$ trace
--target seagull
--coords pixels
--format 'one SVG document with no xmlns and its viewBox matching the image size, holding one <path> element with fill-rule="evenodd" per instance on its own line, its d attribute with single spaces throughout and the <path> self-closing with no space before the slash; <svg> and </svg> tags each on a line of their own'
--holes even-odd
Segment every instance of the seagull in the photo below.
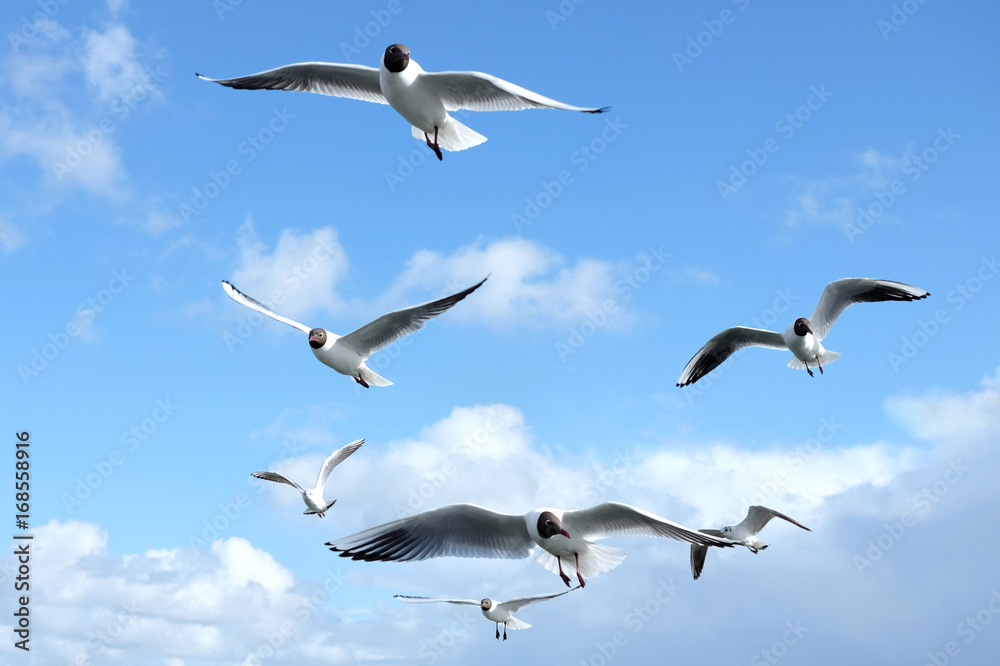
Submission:
<svg viewBox="0 0 1000 666">
<path fill-rule="evenodd" d="M 760 550 L 766 549 L 769 545 L 759 540 L 756 536 L 772 518 L 781 518 L 807 531 L 811 530 L 788 516 L 769 508 L 761 506 L 751 506 L 745 519 L 737 525 L 726 525 L 721 530 L 707 529 L 698 530 L 705 534 L 728 539 L 737 544 L 746 546 L 751 552 L 756 554 Z M 694 579 L 699 579 L 704 565 L 708 547 L 692 543 L 691 550 L 691 567 Z"/>
<path fill-rule="evenodd" d="M 815 375 L 808 365 L 814 362 L 822 374 L 824 364 L 839 358 L 841 354 L 825 349 L 821 343 L 840 315 L 847 307 L 856 303 L 890 301 L 912 301 L 926 298 L 930 292 L 903 283 L 869 278 L 844 278 L 828 284 L 810 318 L 799 317 L 782 333 L 757 328 L 737 327 L 726 329 L 709 340 L 686 365 L 677 382 L 678 388 L 694 383 L 724 362 L 728 357 L 741 348 L 755 346 L 790 351 L 795 355 L 788 363 L 789 368 L 806 370 L 811 377 Z"/>
<path fill-rule="evenodd" d="M 315 487 L 308 490 L 303 489 L 300 485 L 283 474 L 268 471 L 251 473 L 254 477 L 270 481 L 291 485 L 301 492 L 304 501 L 308 508 L 303 515 L 317 514 L 323 518 L 326 511 L 335 504 L 336 500 L 326 501 L 323 497 L 323 488 L 332 470 L 362 446 L 364 439 L 359 439 L 339 449 L 330 455 L 324 462 L 319 472 Z"/>
<path fill-rule="evenodd" d="M 522 516 L 499 513 L 471 504 L 450 505 L 384 524 L 326 544 L 341 556 L 363 561 L 410 561 L 442 556 L 515 559 L 529 557 L 535 546 L 539 546 L 536 560 L 548 570 L 559 574 L 566 586 L 570 587 L 570 578 L 563 570 L 563 559 L 574 568 L 581 587 L 585 586 L 584 576 L 591 578 L 617 567 L 625 556 L 626 551 L 592 542 L 609 536 L 634 535 L 665 537 L 694 544 L 732 547 L 735 543 L 726 539 L 696 531 L 632 506 L 615 502 L 608 502 L 583 510 L 538 509 Z"/>
<path fill-rule="evenodd" d="M 477 289 L 487 280 L 488 276 L 477 284 L 453 295 L 433 301 L 388 313 L 344 336 L 339 336 L 321 328 L 311 328 L 277 314 L 264 305 L 240 291 L 227 281 L 223 281 L 224 291 L 236 302 L 306 333 L 313 353 L 321 362 L 342 374 L 350 376 L 359 384 L 367 388 L 372 384 L 379 386 L 387 386 L 393 384 L 368 368 L 365 363 L 369 356 L 407 335 L 421 329 L 428 320 L 443 313 Z"/>
<path fill-rule="evenodd" d="M 439 159 L 444 159 L 441 150 L 460 151 L 483 143 L 486 138 L 452 118 L 447 112 L 464 109 L 475 111 L 499 111 L 547 108 L 593 113 L 603 113 L 610 107 L 588 108 L 568 105 L 538 94 L 492 75 L 471 71 L 425 72 L 416 61 L 411 60 L 409 48 L 401 44 L 393 44 L 386 48 L 379 68 L 361 65 L 319 62 L 296 63 L 242 77 L 229 79 L 213 79 L 197 74 L 199 78 L 237 89 L 259 89 L 305 91 L 390 105 L 412 125 L 412 135 L 418 139 L 423 138 Z"/>
<path fill-rule="evenodd" d="M 496 640 L 500 639 L 500 623 L 504 625 L 503 640 L 507 641 L 507 629 L 515 630 L 531 628 L 531 625 L 516 618 L 513 613 L 526 606 L 567 594 L 575 589 L 580 589 L 578 587 L 558 593 L 515 598 L 504 602 L 498 602 L 489 598 L 485 598 L 478 602 L 470 599 L 437 599 L 400 595 L 394 595 L 394 597 L 408 603 L 429 603 L 440 602 L 460 605 L 479 606 L 483 615 L 487 620 L 494 621 L 496 625 Z"/>
</svg>

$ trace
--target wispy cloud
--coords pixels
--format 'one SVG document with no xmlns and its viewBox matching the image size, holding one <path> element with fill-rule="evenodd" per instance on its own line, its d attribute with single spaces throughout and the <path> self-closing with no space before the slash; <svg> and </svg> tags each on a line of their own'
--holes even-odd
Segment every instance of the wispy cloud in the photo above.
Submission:
<svg viewBox="0 0 1000 666">
<path fill-rule="evenodd" d="M 27 236 L 15 225 L 11 221 L 0 216 L 0 248 L 2 248 L 4 254 L 8 254 L 23 246 L 28 240 Z"/>
<path fill-rule="evenodd" d="M 856 207 L 870 199 L 874 191 L 883 189 L 901 172 L 908 157 L 912 152 L 912 146 L 898 155 L 887 154 L 871 148 L 855 155 L 853 159 L 853 170 L 848 173 L 832 175 L 825 178 L 808 180 L 792 179 L 792 193 L 789 197 L 789 206 L 785 212 L 785 224 L 790 227 L 805 225 L 830 225 L 842 228 L 854 223 Z"/>
</svg>

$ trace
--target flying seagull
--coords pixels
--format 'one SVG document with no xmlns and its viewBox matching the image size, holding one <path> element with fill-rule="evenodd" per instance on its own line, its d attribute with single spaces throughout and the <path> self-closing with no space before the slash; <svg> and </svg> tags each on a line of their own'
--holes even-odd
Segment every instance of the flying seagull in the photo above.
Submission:
<svg viewBox="0 0 1000 666">
<path fill-rule="evenodd" d="M 608 502 L 583 510 L 538 509 L 522 516 L 499 513 L 471 504 L 450 505 L 384 524 L 326 544 L 341 556 L 363 561 L 411 561 L 443 556 L 515 559 L 529 557 L 535 546 L 539 546 L 536 560 L 547 569 L 558 574 L 568 588 L 571 579 L 563 570 L 563 559 L 575 571 L 581 587 L 585 585 L 584 576 L 591 578 L 619 566 L 626 551 L 592 542 L 609 536 L 638 535 L 661 537 L 707 546 L 732 547 L 734 542 L 690 529 L 635 507 L 615 502 Z"/>
<path fill-rule="evenodd" d="M 236 289 L 230 282 L 223 281 L 224 291 L 236 302 L 306 333 L 313 353 L 321 362 L 342 374 L 347 375 L 366 388 L 373 384 L 377 386 L 387 386 L 393 384 L 366 366 L 365 362 L 369 356 L 407 335 L 421 329 L 428 320 L 439 315 L 453 306 L 481 286 L 489 276 L 476 284 L 451 296 L 389 313 L 344 336 L 339 336 L 321 328 L 311 328 L 277 314 L 264 305 Z"/>
<path fill-rule="evenodd" d="M 397 599 L 411 603 L 431 603 L 440 602 L 461 605 L 478 606 L 487 620 L 494 621 L 496 625 L 496 637 L 499 641 L 501 635 L 499 627 L 502 622 L 504 627 L 503 640 L 507 641 L 507 629 L 515 630 L 531 628 L 531 625 L 516 618 L 513 613 L 526 606 L 567 594 L 575 589 L 580 589 L 578 587 L 558 593 L 515 598 L 504 602 L 498 602 L 489 598 L 485 598 L 478 602 L 470 599 L 437 599 L 400 595 L 394 595 Z"/>
<path fill-rule="evenodd" d="M 351 64 L 307 62 L 288 65 L 242 77 L 229 79 L 213 79 L 197 74 L 202 79 L 237 89 L 259 89 L 305 91 L 390 105 L 412 125 L 412 133 L 415 138 L 423 138 L 439 159 L 444 159 L 441 150 L 460 151 L 483 143 L 486 138 L 452 118 L 447 112 L 465 109 L 473 111 L 498 111 L 548 108 L 593 113 L 605 112 L 609 107 L 587 108 L 564 104 L 488 74 L 468 71 L 425 72 L 410 56 L 410 50 L 402 44 L 392 44 L 383 53 L 380 68 Z"/>
<path fill-rule="evenodd" d="M 757 328 L 737 327 L 726 329 L 709 340 L 686 365 L 677 382 L 679 387 L 694 383 L 724 362 L 728 357 L 741 348 L 755 346 L 790 351 L 795 355 L 788 363 L 789 368 L 806 370 L 811 377 L 815 375 L 808 365 L 813 362 L 823 374 L 823 365 L 836 359 L 842 354 L 825 349 L 821 343 L 827 335 L 839 316 L 847 307 L 856 303 L 890 301 L 914 301 L 927 297 L 929 292 L 903 283 L 869 278 L 844 278 L 828 284 L 810 318 L 799 317 L 782 333 Z"/>
<path fill-rule="evenodd" d="M 332 470 L 362 446 L 364 439 L 359 439 L 339 449 L 330 455 L 324 462 L 319 472 L 315 487 L 311 489 L 305 490 L 297 483 L 283 474 L 268 471 L 251 473 L 254 477 L 266 480 L 290 485 L 299 490 L 307 507 L 303 515 L 317 514 L 323 518 L 325 513 L 337 500 L 332 500 L 328 502 L 323 498 L 323 489 Z"/>
<path fill-rule="evenodd" d="M 706 534 L 731 540 L 737 544 L 746 546 L 751 552 L 756 554 L 760 550 L 766 549 L 769 545 L 759 540 L 756 536 L 772 518 L 780 518 L 807 531 L 811 530 L 793 519 L 777 511 L 761 506 L 751 506 L 745 519 L 737 525 L 726 525 L 721 530 L 707 529 L 698 530 Z M 692 543 L 690 557 L 693 576 L 695 580 L 699 578 L 703 569 L 708 547 Z"/>
</svg>

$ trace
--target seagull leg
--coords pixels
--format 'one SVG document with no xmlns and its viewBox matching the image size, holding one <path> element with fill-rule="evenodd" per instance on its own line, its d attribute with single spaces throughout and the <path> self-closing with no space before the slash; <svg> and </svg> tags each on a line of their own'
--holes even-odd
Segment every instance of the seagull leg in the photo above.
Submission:
<svg viewBox="0 0 1000 666">
<path fill-rule="evenodd" d="M 496 639 L 499 640 L 500 640 L 500 634 L 499 627 L 499 623 L 496 623 Z"/>
<path fill-rule="evenodd" d="M 359 375 L 358 376 L 354 378 L 356 382 L 366 388 L 370 388 L 369 384 Z"/>
<path fill-rule="evenodd" d="M 585 587 L 585 582 L 580 572 L 579 567 L 579 557 L 578 553 L 575 553 L 576 563 L 577 576 L 580 583 L 580 587 Z"/>
<path fill-rule="evenodd" d="M 818 367 L 821 374 L 823 374 L 823 369 L 820 361 L 818 355 L 816 357 L 816 362 Z"/>
<path fill-rule="evenodd" d="M 568 588 L 570 586 L 570 580 L 568 576 L 563 572 L 561 564 L 561 558 L 557 557 L 557 559 L 559 566 L 559 574 L 561 578 Z"/>
<path fill-rule="evenodd" d="M 438 144 L 438 136 L 439 128 L 435 125 L 435 131 L 433 144 L 426 132 L 424 134 L 427 144 L 434 152 L 440 161 L 443 161 L 443 156 Z"/>
<path fill-rule="evenodd" d="M 507 634 L 506 621 L 504 624 L 503 640 L 506 641 L 507 639 Z"/>
<path fill-rule="evenodd" d="M 806 369 L 810 377 L 814 377 L 814 375 L 813 371 L 809 368 L 808 363 L 803 362 L 806 367 Z"/>
</svg>

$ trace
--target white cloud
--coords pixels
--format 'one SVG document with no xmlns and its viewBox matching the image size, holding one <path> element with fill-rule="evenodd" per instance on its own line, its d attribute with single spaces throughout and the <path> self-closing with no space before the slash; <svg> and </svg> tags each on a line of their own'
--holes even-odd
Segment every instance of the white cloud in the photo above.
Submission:
<svg viewBox="0 0 1000 666">
<path fill-rule="evenodd" d="M 81 64 L 88 83 L 96 91 L 98 100 L 108 104 L 127 96 L 137 89 L 142 89 L 155 96 L 160 94 L 155 85 L 136 55 L 136 42 L 130 31 L 122 24 L 112 23 L 102 32 L 86 29 Z"/>
<path fill-rule="evenodd" d="M 347 272 L 348 265 L 346 254 L 333 228 L 327 226 L 306 234 L 289 229 L 283 230 L 273 251 L 269 251 L 254 229 L 252 220 L 248 217 L 239 229 L 240 266 L 233 274 L 231 281 L 238 289 L 270 307 L 283 316 L 298 320 L 321 309 L 336 313 L 342 306 L 342 301 L 336 293 L 337 284 Z"/>
<path fill-rule="evenodd" d="M 125 171 L 114 131 L 118 123 L 125 119 L 138 99 L 163 97 L 137 55 L 137 43 L 127 26 L 112 22 L 102 31 L 84 27 L 80 39 L 52 20 L 46 19 L 35 24 L 42 39 L 36 38 L 22 45 L 4 63 L 14 97 L 0 112 L 0 157 L 6 161 L 23 157 L 36 162 L 45 188 L 54 189 L 75 186 L 121 201 L 127 196 Z M 80 95 L 78 83 L 82 77 L 92 95 Z M 152 226 L 162 225 L 165 220 L 151 220 Z M 121 6 L 110 3 L 112 14 Z"/>
<path fill-rule="evenodd" d="M 720 280 L 719 276 L 713 272 L 689 266 L 685 266 L 683 273 L 684 278 L 690 281 L 701 284 L 712 285 L 718 284 Z"/>
<path fill-rule="evenodd" d="M 156 235 L 160 234 L 168 230 L 179 227 L 183 224 L 182 220 L 172 213 L 167 213 L 157 210 L 153 210 L 146 213 L 145 221 L 142 226 L 150 233 Z"/>
<path fill-rule="evenodd" d="M 582 258 L 571 266 L 561 255 L 538 243 L 515 237 L 487 243 L 481 241 L 459 248 L 447 256 L 426 249 L 415 253 L 384 295 L 370 302 L 342 298 L 335 289 L 347 271 L 348 259 L 335 230 L 327 226 L 310 233 L 284 229 L 273 251 L 259 238 L 249 217 L 239 229 L 240 264 L 231 281 L 237 288 L 285 316 L 298 320 L 321 309 L 331 313 L 343 312 L 349 303 L 352 314 L 374 318 L 386 312 L 460 291 L 491 275 L 485 286 L 448 314 L 448 319 L 479 322 L 505 330 L 575 325 L 587 320 L 593 312 L 607 313 L 607 327 L 623 328 L 637 319 L 626 303 L 665 263 L 652 254 L 640 253 L 634 265 Z"/>
<path fill-rule="evenodd" d="M 885 189 L 895 177 L 899 175 L 912 151 L 909 147 L 897 156 L 883 153 L 874 149 L 868 149 L 854 156 L 854 169 L 852 173 L 833 175 L 820 179 L 793 181 L 794 192 L 790 197 L 790 206 L 785 213 L 785 223 L 790 227 L 806 224 L 822 224 L 845 228 L 855 223 L 855 209 L 860 206 L 867 206 L 873 199 L 874 191 Z M 882 218 L 883 223 L 891 218 Z"/>
<path fill-rule="evenodd" d="M 117 145 L 97 127 L 83 127 L 61 103 L 53 102 L 45 111 L 21 105 L 9 110 L 0 111 L 0 156 L 8 158 L 23 156 L 33 160 L 50 186 L 77 185 L 113 198 L 122 198 L 125 179 L 123 166 Z"/>
<path fill-rule="evenodd" d="M 70 324 L 75 325 L 76 329 L 75 336 L 86 342 L 94 342 L 98 337 L 98 330 L 94 323 L 97 316 L 97 311 L 92 308 L 81 308 L 76 311 L 71 319 Z"/>
<path fill-rule="evenodd" d="M 109 11 L 112 15 L 116 15 L 124 9 L 128 7 L 128 0 L 108 0 L 107 4 Z"/>
<path fill-rule="evenodd" d="M 324 590 L 327 599 L 339 589 L 341 580 L 333 569 L 324 581 L 296 581 L 292 573 L 270 555 L 238 536 L 214 541 L 206 551 L 192 548 L 162 549 L 117 558 L 108 552 L 108 534 L 92 523 L 52 521 L 36 530 L 32 564 L 46 574 L 33 581 L 32 611 L 49 620 L 46 639 L 31 649 L 45 663 L 161 663 L 165 660 L 205 659 L 215 663 L 239 663 L 275 635 L 282 642 L 268 663 L 302 663 L 307 657 L 299 645 L 325 649 L 329 655 L 319 663 L 343 662 L 353 643 L 342 635 L 334 641 L 328 628 L 337 622 L 319 609 L 317 590 Z"/>
<path fill-rule="evenodd" d="M 994 375 L 983 379 L 981 390 L 957 394 L 935 392 L 922 396 L 895 396 L 885 400 L 885 410 L 901 426 L 917 438 L 939 442 L 967 442 L 980 440 L 994 434 L 997 428 L 997 417 L 1000 413 L 1000 369 Z"/>
<path fill-rule="evenodd" d="M 810 534 L 776 523 L 763 534 L 773 547 L 756 557 L 741 549 L 711 553 L 705 577 L 695 584 L 688 578 L 686 546 L 660 539 L 608 539 L 630 553 L 619 569 L 600 576 L 575 595 L 534 607 L 524 615 L 537 629 L 515 635 L 503 655 L 477 652 L 482 664 L 507 663 L 513 649 L 529 655 L 561 640 L 567 662 L 585 661 L 619 630 L 629 639 L 619 656 L 631 663 L 661 652 L 665 640 L 682 655 L 696 653 L 683 636 L 725 633 L 735 653 L 751 655 L 780 638 L 788 620 L 848 641 L 834 656 L 826 654 L 828 642 L 804 640 L 794 648 L 805 663 L 843 663 L 903 649 L 902 663 L 922 658 L 927 640 L 915 647 L 906 627 L 952 627 L 977 606 L 941 602 L 955 592 L 955 577 L 940 572 L 963 570 L 984 584 L 981 604 L 988 600 L 992 561 L 951 545 L 965 539 L 997 497 L 990 469 L 999 461 L 993 443 L 1000 432 L 999 375 L 987 378 L 980 390 L 964 393 L 933 393 L 890 400 L 885 409 L 931 442 L 901 446 L 848 442 L 830 423 L 794 457 L 794 446 L 752 452 L 733 442 L 708 446 L 664 440 L 654 446 L 575 454 L 538 442 L 520 409 L 502 404 L 458 407 L 407 439 L 364 448 L 331 475 L 329 496 L 341 500 L 331 513 L 337 536 L 451 502 L 471 502 L 517 514 L 539 506 L 579 507 L 610 499 L 630 502 L 692 526 L 712 526 L 741 512 L 762 479 L 780 487 L 765 502 L 812 526 Z M 215 541 L 206 549 L 166 548 L 116 558 L 109 553 L 108 535 L 94 524 L 52 522 L 37 531 L 38 614 L 49 621 L 39 657 L 47 663 L 72 663 L 78 653 L 110 663 L 162 663 L 167 659 L 252 664 L 248 652 L 267 649 L 269 637 L 281 643 L 265 663 L 459 663 L 492 639 L 492 627 L 469 609 L 403 607 L 387 598 L 392 593 L 501 597 L 560 590 L 559 580 L 530 560 L 510 562 L 445 558 L 410 564 L 353 563 L 328 556 L 331 576 L 345 589 L 324 608 L 303 605 L 323 584 L 299 579 L 270 553 L 239 536 Z M 280 538 L 315 537 L 316 522 L 295 507 Z M 878 543 L 892 544 L 862 576 L 854 563 Z M 308 467 L 311 477 L 324 451 L 313 451 L 288 461 L 289 470 Z M 274 437 L 312 417 L 305 411 L 283 419 Z M 986 553 L 999 545 L 994 535 L 979 533 L 977 544 Z M 678 591 L 668 602 L 656 600 L 655 593 L 670 581 Z M 918 518 L 913 527 L 894 527 L 908 511 Z M 637 608 L 652 616 L 633 627 Z M 925 509 L 918 493 L 935 493 Z"/>
<path fill-rule="evenodd" d="M 0 246 L 5 254 L 9 254 L 22 246 L 27 242 L 27 238 L 23 232 L 15 225 L 7 219 L 0 217 Z"/>
<path fill-rule="evenodd" d="M 625 282 L 637 269 L 625 263 L 614 264 L 600 260 L 583 258 L 570 265 L 563 256 L 539 243 L 518 237 L 486 242 L 481 240 L 456 250 L 448 256 L 428 249 L 415 253 L 390 291 L 391 296 L 416 288 L 442 296 L 459 290 L 477 282 L 490 273 L 490 278 L 484 288 L 449 316 L 454 319 L 482 321 L 501 329 L 573 325 L 587 320 L 591 313 L 605 310 L 608 300 L 616 304 L 616 314 L 607 322 L 610 327 L 627 325 L 635 319 L 626 308 L 624 294 L 631 296 L 634 289 Z"/>
</svg>

